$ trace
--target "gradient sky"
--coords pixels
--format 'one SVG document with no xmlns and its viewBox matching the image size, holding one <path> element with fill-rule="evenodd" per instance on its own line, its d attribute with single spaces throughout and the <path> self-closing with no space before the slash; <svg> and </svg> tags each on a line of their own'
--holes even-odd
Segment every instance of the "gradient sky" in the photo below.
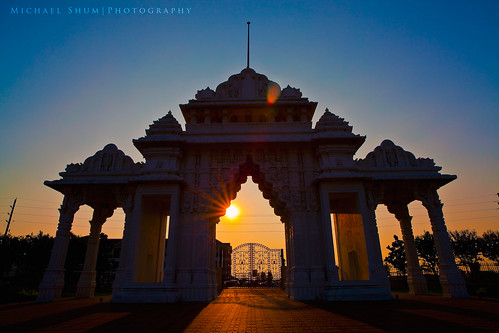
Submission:
<svg viewBox="0 0 499 333">
<path fill-rule="evenodd" d="M 44 186 L 42 181 L 57 179 L 68 163 L 81 162 L 111 141 L 137 162 L 143 159 L 132 144 L 132 139 L 140 137 L 151 123 L 171 110 L 180 123 L 185 124 L 178 106 L 193 98 L 197 90 L 215 87 L 246 66 L 246 21 L 251 21 L 251 67 L 281 85 L 300 88 L 304 96 L 319 103 L 314 123 L 327 107 L 353 125 L 355 133 L 368 136 L 355 158 L 361 158 L 387 138 L 419 157 L 432 157 L 445 173 L 458 175 L 458 179 L 440 190 L 449 229 L 475 229 L 480 233 L 488 229 L 499 230 L 499 214 L 496 194 L 499 190 L 499 1 L 268 1 L 255 3 L 251 1 L 105 1 L 77 0 L 53 1 L 3 0 L 0 5 L 0 125 L 0 219 L 5 218 L 14 197 L 19 197 L 11 228 L 12 234 L 21 235 L 42 230 L 54 235 L 62 195 Z M 284 247 L 283 227 L 254 185 L 245 184 L 238 199 L 243 215 L 238 221 L 246 226 L 245 233 L 237 232 L 226 220 L 219 225 L 217 237 L 235 246 L 269 237 L 266 246 Z M 122 9 L 128 7 L 190 7 L 189 15 L 67 15 L 68 7 L 109 7 L 116 3 Z M 382 248 L 400 231 L 396 221 L 380 206 L 377 211 Z M 61 15 L 10 15 L 11 7 L 60 7 Z M 410 205 L 416 235 L 430 228 L 426 213 L 419 202 Z M 76 217 L 73 232 L 84 235 L 89 232 L 90 207 L 83 207 Z M 103 227 L 109 237 L 121 237 L 123 214 L 120 209 Z M 0 224 L 2 234 L 6 224 Z"/>
</svg>

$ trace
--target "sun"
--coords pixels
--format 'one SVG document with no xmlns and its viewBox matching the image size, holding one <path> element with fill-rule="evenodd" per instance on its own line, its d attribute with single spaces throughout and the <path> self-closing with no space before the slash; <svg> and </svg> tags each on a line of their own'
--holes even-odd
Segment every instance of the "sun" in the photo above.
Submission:
<svg viewBox="0 0 499 333">
<path fill-rule="evenodd" d="M 226 210 L 226 212 L 225 216 L 230 219 L 233 219 L 237 217 L 240 213 L 240 212 L 237 206 L 231 204 Z"/>
</svg>

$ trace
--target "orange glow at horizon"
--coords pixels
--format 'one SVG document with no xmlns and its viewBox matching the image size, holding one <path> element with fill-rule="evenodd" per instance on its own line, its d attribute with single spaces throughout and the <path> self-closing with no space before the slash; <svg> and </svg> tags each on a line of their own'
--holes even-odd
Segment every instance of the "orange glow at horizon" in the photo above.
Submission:
<svg viewBox="0 0 499 333">
<path fill-rule="evenodd" d="M 270 82 L 267 91 L 267 100 L 268 104 L 273 104 L 278 98 L 280 94 L 280 90 L 279 86 L 276 83 Z"/>
</svg>

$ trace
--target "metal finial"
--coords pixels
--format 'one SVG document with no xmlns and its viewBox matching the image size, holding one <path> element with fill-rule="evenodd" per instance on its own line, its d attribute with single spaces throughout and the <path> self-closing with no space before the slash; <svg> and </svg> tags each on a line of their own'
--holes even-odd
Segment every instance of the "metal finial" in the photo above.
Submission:
<svg viewBox="0 0 499 333">
<path fill-rule="evenodd" d="M 247 23 L 248 27 L 248 31 L 247 46 L 247 68 L 249 68 L 249 56 L 250 40 L 250 22 L 248 21 Z"/>
</svg>

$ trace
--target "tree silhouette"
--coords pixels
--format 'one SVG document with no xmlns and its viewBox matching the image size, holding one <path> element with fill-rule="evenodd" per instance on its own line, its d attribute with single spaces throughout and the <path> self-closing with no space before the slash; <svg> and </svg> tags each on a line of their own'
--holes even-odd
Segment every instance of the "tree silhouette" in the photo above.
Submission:
<svg viewBox="0 0 499 333">
<path fill-rule="evenodd" d="M 415 242 L 418 255 L 424 262 L 422 269 L 432 273 L 432 274 L 437 275 L 438 261 L 437 250 L 436 250 L 433 236 L 430 232 L 426 231 L 421 235 L 416 237 Z"/>
<path fill-rule="evenodd" d="M 450 231 L 449 233 L 451 244 L 455 257 L 459 259 L 460 264 L 468 266 L 472 274 L 479 271 L 481 258 L 479 256 L 481 249 L 481 241 L 475 230 L 462 230 L 460 231 Z"/>
<path fill-rule="evenodd" d="M 403 240 L 401 240 L 394 234 L 394 241 L 386 248 L 391 252 L 385 257 L 384 261 L 392 265 L 396 269 L 400 272 L 405 275 L 407 268 L 407 262 L 405 253 L 404 244 Z"/>
<path fill-rule="evenodd" d="M 499 265 L 499 231 L 488 230 L 482 235 L 481 242 L 480 246 L 482 251 L 483 256 L 493 261 Z"/>
</svg>

